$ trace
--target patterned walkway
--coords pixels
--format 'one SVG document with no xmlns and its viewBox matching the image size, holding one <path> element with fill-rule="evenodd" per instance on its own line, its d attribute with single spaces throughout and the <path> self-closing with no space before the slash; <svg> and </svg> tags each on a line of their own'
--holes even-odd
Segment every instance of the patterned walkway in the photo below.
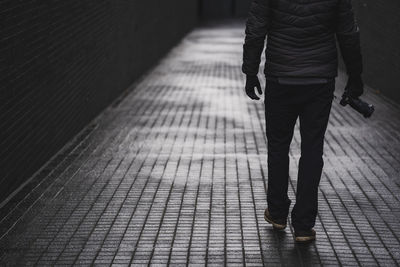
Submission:
<svg viewBox="0 0 400 267">
<path fill-rule="evenodd" d="M 400 107 L 371 89 L 367 90 L 365 99 L 374 104 L 377 110 L 373 118 L 367 120 L 347 107 L 341 107 L 336 99 L 332 110 L 325 148 L 325 166 L 319 193 L 320 204 L 316 227 L 317 241 L 310 245 L 296 245 L 293 240 L 293 231 L 291 227 L 280 233 L 274 231 L 263 219 L 263 212 L 266 206 L 266 141 L 263 103 L 246 98 L 243 90 L 244 78 L 240 71 L 243 36 L 243 23 L 231 23 L 203 26 L 193 31 L 152 70 L 98 117 L 40 171 L 33 178 L 26 188 L 0 209 L 0 266 L 94 265 L 107 266 L 149 265 L 195 265 L 302 266 L 326 265 L 339 266 L 395 266 L 400 264 Z M 290 151 L 291 165 L 290 198 L 294 200 L 300 137 L 297 130 Z M 343 78 L 338 77 L 336 95 L 340 97 L 343 86 Z"/>
</svg>

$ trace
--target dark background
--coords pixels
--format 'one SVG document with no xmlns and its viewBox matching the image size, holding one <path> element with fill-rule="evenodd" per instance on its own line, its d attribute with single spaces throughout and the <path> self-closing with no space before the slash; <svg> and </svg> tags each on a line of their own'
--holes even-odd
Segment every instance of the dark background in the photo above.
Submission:
<svg viewBox="0 0 400 267">
<path fill-rule="evenodd" d="M 0 0 L 0 130 L 0 202 L 21 185 L 97 115 L 123 92 L 141 75 L 153 65 L 200 20 L 246 17 L 250 0 L 155 0 L 138 1 L 116 0 L 70 0 L 66 1 L 50 0 L 28 0 L 24 1 Z M 400 91 L 397 79 L 400 75 L 400 0 L 375 1 L 371 0 L 354 0 L 353 3 L 361 30 L 362 43 L 365 65 L 364 78 L 366 83 L 386 96 L 400 103 Z"/>
<path fill-rule="evenodd" d="M 362 50 L 364 57 L 364 72 L 363 77 L 366 83 L 371 87 L 386 96 L 400 103 L 400 1 L 396 0 L 375 1 L 373 0 L 353 0 L 353 4 L 360 29 L 361 34 Z"/>
<path fill-rule="evenodd" d="M 203 18 L 210 19 L 215 19 L 231 17 L 246 17 L 251 0 L 201 0 L 201 7 L 200 12 Z"/>
</svg>

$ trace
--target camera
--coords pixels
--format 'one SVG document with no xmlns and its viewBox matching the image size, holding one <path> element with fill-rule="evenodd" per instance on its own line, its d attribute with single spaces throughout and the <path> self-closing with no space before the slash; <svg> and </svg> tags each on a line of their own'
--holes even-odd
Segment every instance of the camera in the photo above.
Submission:
<svg viewBox="0 0 400 267">
<path fill-rule="evenodd" d="M 358 98 L 354 98 L 349 95 L 348 92 L 345 91 L 340 102 L 340 103 L 342 106 L 346 106 L 348 104 L 354 109 L 360 113 L 366 118 L 369 118 L 373 113 L 375 109 L 373 105 L 367 103 Z"/>
</svg>

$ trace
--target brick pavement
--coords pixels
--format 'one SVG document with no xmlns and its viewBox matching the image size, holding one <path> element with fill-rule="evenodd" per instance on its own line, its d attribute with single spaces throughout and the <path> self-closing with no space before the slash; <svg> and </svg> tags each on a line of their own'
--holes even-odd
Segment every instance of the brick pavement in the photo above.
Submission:
<svg viewBox="0 0 400 267">
<path fill-rule="evenodd" d="M 325 147 L 325 165 L 319 193 L 320 204 L 316 227 L 318 240 L 310 245 L 296 245 L 293 240 L 293 230 L 290 226 L 283 232 L 275 232 L 263 219 L 263 212 L 266 205 L 266 141 L 263 103 L 247 99 L 243 91 L 244 78 L 240 71 L 243 24 L 234 22 L 200 27 L 192 32 L 153 69 L 89 125 L 39 172 L 35 175 L 25 189 L 0 209 L 0 264 L 6 266 L 87 265 L 183 265 L 191 264 L 260 266 L 267 265 L 312 266 L 316 265 L 373 266 L 381 265 L 395 266 L 400 264 L 400 154 L 399 150 L 400 107 L 371 89 L 367 90 L 366 99 L 376 105 L 377 111 L 372 119 L 366 120 L 348 108 L 341 107 L 336 99 L 332 110 Z M 290 152 L 291 164 L 289 193 L 293 201 L 299 155 L 300 136 L 296 130 Z M 340 96 L 344 81 L 341 75 L 337 81 L 336 95 Z"/>
</svg>

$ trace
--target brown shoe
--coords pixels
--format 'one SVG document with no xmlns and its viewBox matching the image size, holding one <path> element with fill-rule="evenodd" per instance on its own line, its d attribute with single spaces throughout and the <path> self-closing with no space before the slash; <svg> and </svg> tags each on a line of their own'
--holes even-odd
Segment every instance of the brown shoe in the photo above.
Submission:
<svg viewBox="0 0 400 267">
<path fill-rule="evenodd" d="M 272 224 L 273 228 L 277 230 L 282 230 L 286 228 L 287 224 L 287 218 L 281 219 L 272 218 L 269 213 L 268 209 L 269 208 L 265 209 L 264 216 L 265 221 L 270 222 L 268 223 Z"/>
<path fill-rule="evenodd" d="M 301 231 L 296 231 L 295 229 L 295 241 L 299 243 L 305 243 L 313 241 L 316 239 L 316 231 L 313 229 L 309 229 L 311 230 Z"/>
</svg>

